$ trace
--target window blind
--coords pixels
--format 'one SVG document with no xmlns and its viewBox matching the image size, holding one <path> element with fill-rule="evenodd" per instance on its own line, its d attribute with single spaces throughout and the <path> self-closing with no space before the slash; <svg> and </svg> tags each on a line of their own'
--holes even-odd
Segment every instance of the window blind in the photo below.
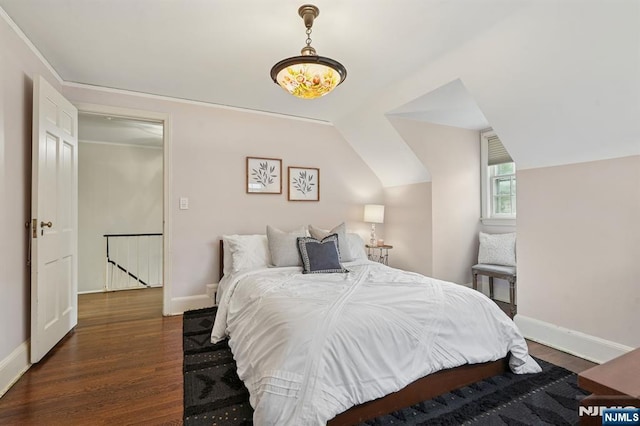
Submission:
<svg viewBox="0 0 640 426">
<path fill-rule="evenodd" d="M 487 138 L 488 144 L 488 164 L 489 166 L 512 162 L 513 160 L 497 136 L 493 135 Z"/>
</svg>

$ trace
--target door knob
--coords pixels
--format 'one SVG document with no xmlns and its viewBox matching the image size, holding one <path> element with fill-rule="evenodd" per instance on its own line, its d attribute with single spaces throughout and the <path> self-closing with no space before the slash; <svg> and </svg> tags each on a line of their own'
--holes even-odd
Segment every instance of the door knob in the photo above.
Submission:
<svg viewBox="0 0 640 426">
<path fill-rule="evenodd" d="M 40 224 L 41 227 L 47 227 L 51 228 L 52 227 L 52 223 L 51 221 L 47 222 L 42 221 Z"/>
</svg>

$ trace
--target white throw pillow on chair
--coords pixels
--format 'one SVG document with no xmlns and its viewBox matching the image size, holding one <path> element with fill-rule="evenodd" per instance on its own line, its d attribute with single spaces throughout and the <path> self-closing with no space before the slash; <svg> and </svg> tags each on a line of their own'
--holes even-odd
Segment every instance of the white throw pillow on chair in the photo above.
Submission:
<svg viewBox="0 0 640 426">
<path fill-rule="evenodd" d="M 490 234 L 480 232 L 479 237 L 480 244 L 478 258 L 478 263 L 485 264 L 491 264 L 509 266 L 516 266 L 516 233 Z"/>
</svg>

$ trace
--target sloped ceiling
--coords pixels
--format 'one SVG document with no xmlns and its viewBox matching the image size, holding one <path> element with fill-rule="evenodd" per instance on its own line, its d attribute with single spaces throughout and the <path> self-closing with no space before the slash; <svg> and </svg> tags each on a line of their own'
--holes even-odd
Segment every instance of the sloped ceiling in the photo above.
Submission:
<svg viewBox="0 0 640 426">
<path fill-rule="evenodd" d="M 430 92 L 387 113 L 386 116 L 394 116 L 436 124 L 473 130 L 483 130 L 491 126 L 471 95 L 460 80 L 455 80 Z"/>
<path fill-rule="evenodd" d="M 136 91 L 332 122 L 387 187 L 430 180 L 429 172 L 389 123 L 388 113 L 466 128 L 479 127 L 482 116 L 498 133 L 521 169 L 640 154 L 640 2 L 622 0 L 550 1 L 526 0 L 402 0 L 395 2 L 379 0 L 317 1 L 320 12 L 311 37 L 318 53 L 341 61 L 349 69 L 346 81 L 329 96 L 311 101 L 295 99 L 270 81 L 268 74 L 272 64 L 285 57 L 297 55 L 305 40 L 303 24 L 296 12 L 301 2 L 249 0 L 243 2 L 143 0 L 64 0 L 0 0 L 0 6 L 50 63 L 64 81 Z M 458 100 L 445 96 L 448 91 L 458 95 Z"/>
</svg>

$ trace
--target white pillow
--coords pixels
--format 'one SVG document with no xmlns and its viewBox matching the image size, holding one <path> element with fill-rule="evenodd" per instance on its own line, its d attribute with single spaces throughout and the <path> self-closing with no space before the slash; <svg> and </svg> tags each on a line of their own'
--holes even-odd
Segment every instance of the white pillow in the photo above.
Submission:
<svg viewBox="0 0 640 426">
<path fill-rule="evenodd" d="M 223 236 L 225 256 L 224 263 L 225 261 L 224 274 L 232 273 L 269 266 L 271 262 L 266 235 L 253 234 L 255 235 L 237 235 Z M 229 253 L 230 259 L 230 264 L 227 269 L 227 253 Z"/>
<path fill-rule="evenodd" d="M 321 240 L 328 236 L 332 234 L 338 234 L 338 246 L 340 258 L 341 262 L 354 260 L 351 253 L 349 245 L 347 241 L 346 232 L 346 225 L 344 222 L 329 230 L 325 230 L 309 225 L 308 228 L 310 235 L 317 240 Z"/>
<path fill-rule="evenodd" d="M 229 245 L 228 239 L 238 235 L 223 235 L 222 239 L 223 241 L 223 248 L 222 246 L 223 252 L 223 275 L 226 276 L 230 275 L 232 268 L 232 258 L 231 251 Z"/>
<path fill-rule="evenodd" d="M 359 234 L 353 233 L 346 233 L 347 244 L 351 255 L 353 260 L 367 260 L 368 258 L 367 254 L 365 250 L 365 242 Z"/>
<path fill-rule="evenodd" d="M 282 267 L 287 266 L 302 266 L 302 264 L 297 243 L 297 238 L 307 236 L 307 230 L 303 227 L 290 233 L 282 231 L 267 224 L 267 232 L 268 246 L 271 257 L 271 263 L 276 266 Z"/>
<path fill-rule="evenodd" d="M 480 243 L 478 259 L 478 263 L 511 266 L 516 266 L 516 233 L 492 234 L 488 234 L 480 232 L 479 237 Z"/>
</svg>

